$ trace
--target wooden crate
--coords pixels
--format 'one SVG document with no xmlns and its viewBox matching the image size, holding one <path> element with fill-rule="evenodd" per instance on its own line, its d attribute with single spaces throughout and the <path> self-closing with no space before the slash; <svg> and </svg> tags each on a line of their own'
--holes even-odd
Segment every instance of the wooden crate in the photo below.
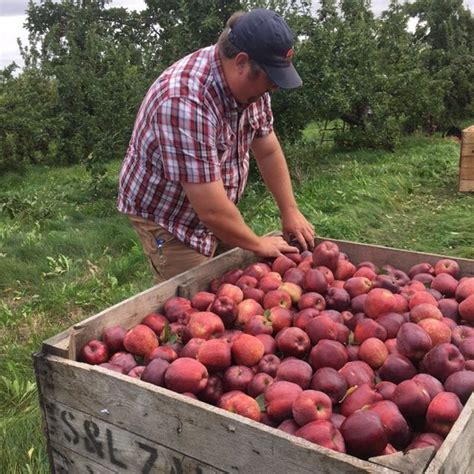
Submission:
<svg viewBox="0 0 474 474">
<path fill-rule="evenodd" d="M 232 268 L 245 266 L 256 259 L 253 255 L 238 248 L 118 304 L 45 341 L 40 352 L 33 356 L 51 468 L 52 472 L 85 473 L 139 473 L 212 473 L 231 472 L 254 473 L 375 473 L 466 473 L 474 467 L 474 394 L 469 400 L 462 413 L 438 452 L 431 448 L 414 450 L 405 455 L 400 453 L 363 460 L 326 449 L 278 430 L 156 386 L 98 367 L 75 361 L 77 349 L 90 339 L 100 336 L 104 328 L 118 324 L 128 327 L 135 325 L 148 313 L 161 308 L 165 300 L 173 295 L 190 296 L 200 290 L 206 289 L 211 279 Z M 415 263 L 438 261 L 442 256 L 334 240 L 355 264 L 368 259 L 380 266 L 389 262 L 406 271 Z M 474 260 L 457 259 L 464 275 L 474 274 Z"/>
<path fill-rule="evenodd" d="M 461 150 L 459 168 L 459 192 L 474 192 L 474 125 L 463 130 L 462 135 Z"/>
</svg>

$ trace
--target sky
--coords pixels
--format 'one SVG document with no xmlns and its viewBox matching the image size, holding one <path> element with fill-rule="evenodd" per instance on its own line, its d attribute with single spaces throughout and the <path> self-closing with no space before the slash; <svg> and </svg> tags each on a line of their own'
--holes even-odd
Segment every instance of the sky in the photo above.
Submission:
<svg viewBox="0 0 474 474">
<path fill-rule="evenodd" d="M 21 67 L 23 64 L 16 38 L 20 38 L 23 44 L 28 44 L 27 31 L 22 27 L 26 19 L 25 11 L 29 0 L 0 0 L 0 70 L 14 61 Z M 145 8 L 145 0 L 113 0 L 110 5 L 117 7 L 124 7 L 133 10 L 140 10 Z M 389 0 L 372 0 L 372 8 L 375 14 L 377 15 L 387 8 L 390 2 Z M 474 0 L 464 0 L 464 6 L 474 11 Z M 40 3 L 39 0 L 35 0 L 36 3 Z"/>
</svg>

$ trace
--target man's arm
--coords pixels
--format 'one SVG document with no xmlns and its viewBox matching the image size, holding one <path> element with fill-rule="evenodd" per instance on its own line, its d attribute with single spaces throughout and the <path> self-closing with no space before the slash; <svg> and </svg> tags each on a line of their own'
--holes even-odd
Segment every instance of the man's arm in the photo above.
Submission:
<svg viewBox="0 0 474 474">
<path fill-rule="evenodd" d="M 267 187 L 274 197 L 281 214 L 282 228 L 285 238 L 289 239 L 290 235 L 294 236 L 304 249 L 313 248 L 315 231 L 313 225 L 306 220 L 299 210 L 293 192 L 290 177 L 286 161 L 282 150 L 274 131 L 266 136 L 254 139 L 251 147 L 256 159 L 261 174 Z"/>
<path fill-rule="evenodd" d="M 280 256 L 284 252 L 296 252 L 296 248 L 289 245 L 281 236 L 259 237 L 248 227 L 238 209 L 228 198 L 221 180 L 205 183 L 194 183 L 180 182 L 192 206 L 199 218 L 216 236 L 227 244 L 239 247 L 253 252 L 262 257 L 273 257 Z"/>
</svg>

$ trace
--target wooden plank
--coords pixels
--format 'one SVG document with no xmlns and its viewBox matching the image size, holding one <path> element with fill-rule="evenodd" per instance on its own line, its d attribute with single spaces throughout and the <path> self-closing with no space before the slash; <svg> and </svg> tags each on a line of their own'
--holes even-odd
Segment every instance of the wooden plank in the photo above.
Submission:
<svg viewBox="0 0 474 474">
<path fill-rule="evenodd" d="M 35 361 L 37 368 L 38 383 L 42 386 L 42 396 L 73 409 L 90 415 L 96 423 L 103 422 L 149 440 L 153 440 L 166 448 L 180 451 L 182 455 L 227 472 L 261 473 L 305 473 L 324 472 L 328 473 L 355 472 L 392 473 L 396 471 L 369 463 L 350 456 L 332 451 L 264 425 L 159 387 L 101 368 L 42 354 L 35 354 Z"/>
<path fill-rule="evenodd" d="M 91 474 L 111 474 L 118 471 L 114 470 L 111 470 L 87 457 L 81 455 L 61 445 L 52 442 L 50 443 L 52 455 L 51 471 L 57 474 L 82 474 L 86 473 Z"/>
<path fill-rule="evenodd" d="M 472 394 L 458 419 L 452 428 L 426 471 L 426 474 L 438 474 L 470 473 L 474 472 L 474 394 Z"/>
<path fill-rule="evenodd" d="M 106 472 L 118 472 L 126 473 L 177 472 L 211 474 L 222 473 L 222 471 L 183 455 L 179 452 L 165 447 L 157 442 L 132 433 L 127 430 L 113 425 L 88 414 L 53 400 L 45 403 L 49 429 L 49 438 L 54 449 L 62 448 L 61 452 L 77 455 L 82 460 L 80 465 L 74 466 L 80 469 L 76 472 L 85 472 L 82 462 L 90 463 L 95 466 L 97 470 L 102 469 Z"/>
<path fill-rule="evenodd" d="M 468 158 L 467 162 L 468 160 L 474 160 L 474 139 L 471 143 L 465 142 L 464 139 L 461 145 L 461 156 Z"/>
<path fill-rule="evenodd" d="M 474 160 L 473 162 L 473 166 L 470 168 L 461 168 L 460 171 L 459 176 L 461 180 L 474 180 Z"/>
<path fill-rule="evenodd" d="M 474 180 L 470 180 L 460 179 L 459 182 L 459 191 L 462 192 L 474 192 Z"/>
<path fill-rule="evenodd" d="M 466 128 L 462 131 L 462 141 L 465 143 L 474 143 L 474 125 L 471 126 Z"/>
<path fill-rule="evenodd" d="M 436 452 L 434 447 L 430 447 L 428 448 L 423 448 L 411 450 L 406 453 L 398 452 L 393 454 L 369 458 L 369 461 L 390 468 L 397 470 L 406 474 L 418 474 L 424 472 Z"/>
<path fill-rule="evenodd" d="M 461 154 L 459 163 L 460 169 L 463 169 L 467 168 L 469 169 L 474 167 L 474 154 L 473 156 L 469 156 Z"/>
</svg>

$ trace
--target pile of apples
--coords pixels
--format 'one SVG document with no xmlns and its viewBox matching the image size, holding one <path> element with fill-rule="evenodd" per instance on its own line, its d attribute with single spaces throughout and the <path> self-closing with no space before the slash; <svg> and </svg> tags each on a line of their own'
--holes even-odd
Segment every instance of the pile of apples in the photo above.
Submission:
<svg viewBox="0 0 474 474">
<path fill-rule="evenodd" d="M 211 282 L 209 290 L 196 293 L 191 299 L 172 297 L 165 302 L 162 311 L 149 314 L 138 325 L 128 330 L 118 325 L 104 329 L 101 340 L 90 340 L 80 351 L 80 360 L 119 372 L 211 404 L 334 450 L 364 458 L 429 446 L 439 448 L 474 389 L 474 276 L 460 278 L 459 264 L 451 259 L 440 259 L 434 266 L 426 262 L 415 265 L 407 273 L 390 265 L 379 269 L 371 261 L 354 265 L 335 243 L 324 240 L 314 250 L 281 256 L 271 261 L 254 263 L 243 269 L 234 269 Z"/>
</svg>

